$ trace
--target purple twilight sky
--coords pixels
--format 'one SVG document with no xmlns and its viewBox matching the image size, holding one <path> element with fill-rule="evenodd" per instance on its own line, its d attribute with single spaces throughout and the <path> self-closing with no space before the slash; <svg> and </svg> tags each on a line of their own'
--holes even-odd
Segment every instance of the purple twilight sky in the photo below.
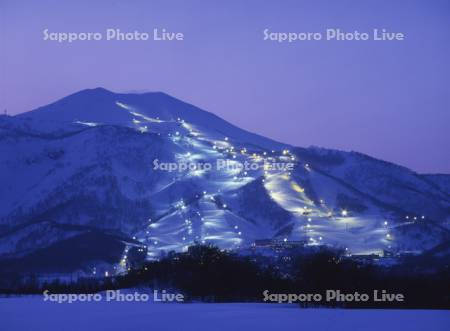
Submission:
<svg viewBox="0 0 450 331">
<path fill-rule="evenodd" d="M 345 150 L 355 150 L 409 167 L 419 172 L 450 173 L 449 133 L 450 129 L 450 0 L 441 0 L 311 1 L 238 0 L 218 1 L 162 1 L 12 0 L 0 0 L 0 107 L 14 115 L 41 106 L 81 89 L 101 86 L 116 92 L 139 91 L 162 91 L 207 110 L 245 129 L 285 142 L 300 146 L 314 145 Z M 375 27 L 405 33 L 405 41 L 306 41 L 288 44 L 262 40 L 265 27 L 272 31 L 321 32 L 328 28 L 339 28 L 345 31 L 371 32 Z M 46 27 L 52 32 L 103 32 L 108 28 L 147 32 L 157 28 L 183 32 L 186 40 L 180 42 L 132 41 L 100 41 L 60 43 L 43 40 L 43 31 Z"/>
</svg>

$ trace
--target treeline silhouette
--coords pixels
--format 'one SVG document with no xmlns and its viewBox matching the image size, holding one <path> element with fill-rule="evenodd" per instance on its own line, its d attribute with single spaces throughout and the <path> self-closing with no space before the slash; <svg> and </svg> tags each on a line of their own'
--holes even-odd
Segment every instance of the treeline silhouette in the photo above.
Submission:
<svg viewBox="0 0 450 331">
<path fill-rule="evenodd" d="M 263 302 L 263 293 L 266 289 L 271 293 L 282 294 L 318 293 L 325 296 L 325 290 L 339 290 L 343 293 L 367 293 L 372 298 L 366 302 L 303 302 L 298 304 L 305 307 L 322 306 L 365 308 L 405 308 L 450 309 L 450 276 L 448 259 L 429 257 L 406 257 L 399 263 L 389 267 L 384 267 L 377 264 L 362 262 L 345 256 L 343 252 L 322 248 L 312 251 L 302 250 L 277 257 L 254 255 L 244 256 L 221 250 L 213 246 L 197 245 L 189 248 L 187 253 L 170 253 L 163 259 L 134 266 L 127 274 L 99 279 L 81 278 L 74 282 L 66 283 L 58 281 L 43 283 L 32 277 L 22 278 L 18 275 L 2 275 L 10 280 L 8 287 L 4 286 L 4 282 L 0 283 L 0 292 L 7 294 L 20 293 L 24 294 L 41 293 L 46 289 L 53 293 L 92 293 L 106 290 L 139 287 L 168 290 L 183 293 L 187 301 L 222 302 Z M 385 290 L 390 293 L 402 293 L 405 298 L 404 302 L 373 302 L 372 295 L 374 290 Z"/>
</svg>

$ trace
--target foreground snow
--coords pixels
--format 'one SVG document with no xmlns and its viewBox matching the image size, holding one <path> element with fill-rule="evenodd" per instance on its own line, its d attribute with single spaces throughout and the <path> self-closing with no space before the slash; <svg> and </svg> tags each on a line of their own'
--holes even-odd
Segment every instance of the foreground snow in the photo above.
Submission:
<svg viewBox="0 0 450 331">
<path fill-rule="evenodd" d="M 418 310 L 352 310 L 330 309 L 301 309 L 293 305 L 261 304 L 243 304 L 239 303 L 227 304 L 159 304 L 143 303 L 101 302 L 62 304 L 43 302 L 42 297 L 22 297 L 20 298 L 0 298 L 1 329 L 6 331 L 15 330 L 56 330 L 60 331 L 79 330 L 194 330 L 198 331 L 205 330 L 351 330 L 396 330 L 405 329 L 409 331 L 420 330 L 446 330 L 450 324 L 450 311 Z"/>
</svg>

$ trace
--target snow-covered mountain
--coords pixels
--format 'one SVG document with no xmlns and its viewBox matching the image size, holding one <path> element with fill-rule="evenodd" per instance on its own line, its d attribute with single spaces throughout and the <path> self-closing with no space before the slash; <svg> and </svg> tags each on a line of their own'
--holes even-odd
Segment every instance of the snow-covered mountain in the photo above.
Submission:
<svg viewBox="0 0 450 331">
<path fill-rule="evenodd" d="M 308 245 L 329 245 L 345 249 L 350 253 L 367 253 L 384 251 L 421 251 L 430 249 L 449 240 L 450 200 L 450 175 L 420 175 L 408 169 L 358 153 L 316 148 L 293 147 L 240 129 L 214 115 L 162 93 L 119 94 L 98 88 L 78 92 L 54 103 L 14 117 L 0 116 L 0 259 L 17 268 L 26 265 L 35 269 L 61 271 L 102 264 L 125 266 L 130 254 L 147 254 L 147 258 L 154 258 L 171 250 L 183 250 L 195 242 L 211 243 L 229 249 L 249 247 L 257 239 L 302 240 Z M 215 164 L 210 170 L 200 167 L 171 172 L 154 168 L 155 160 L 160 164 Z M 267 168 L 268 163 L 292 163 L 293 169 Z M 246 163 L 259 166 L 252 169 L 239 169 L 230 167 Z M 217 169 L 217 161 L 228 163 L 229 167 Z"/>
</svg>

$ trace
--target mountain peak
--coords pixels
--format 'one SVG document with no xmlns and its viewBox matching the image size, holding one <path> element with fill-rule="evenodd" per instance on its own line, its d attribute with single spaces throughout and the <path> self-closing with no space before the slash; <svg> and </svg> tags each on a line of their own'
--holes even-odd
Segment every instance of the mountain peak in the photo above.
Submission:
<svg viewBox="0 0 450 331">
<path fill-rule="evenodd" d="M 149 126 L 158 123 L 174 123 L 181 119 L 192 125 L 197 126 L 214 133 L 218 137 L 229 136 L 242 142 L 270 149 L 280 149 L 288 145 L 279 143 L 267 138 L 248 132 L 233 125 L 211 113 L 175 98 L 163 92 L 127 93 L 116 93 L 101 87 L 90 89 L 85 89 L 65 97 L 53 103 L 19 115 L 17 117 L 33 119 L 39 121 L 46 121 L 66 123 L 80 122 L 117 125 L 135 127 L 135 123 L 144 123 L 140 126 L 141 130 L 151 130 Z"/>
<path fill-rule="evenodd" d="M 105 88 L 101 87 L 96 87 L 94 88 L 90 88 L 81 90 L 72 94 L 66 97 L 70 97 L 76 95 L 112 95 L 117 94 Z"/>
<path fill-rule="evenodd" d="M 96 87 L 96 88 L 81 90 L 84 91 L 90 91 L 104 93 L 115 93 L 105 88 L 101 87 Z"/>
</svg>

